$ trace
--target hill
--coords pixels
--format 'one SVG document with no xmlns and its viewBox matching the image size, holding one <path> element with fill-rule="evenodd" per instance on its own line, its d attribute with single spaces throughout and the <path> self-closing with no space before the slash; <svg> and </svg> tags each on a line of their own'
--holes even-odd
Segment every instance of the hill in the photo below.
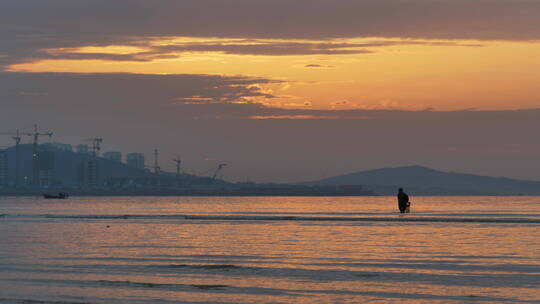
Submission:
<svg viewBox="0 0 540 304">
<path fill-rule="evenodd" d="M 419 195 L 540 195 L 540 182 L 483 176 L 478 175 L 446 172 L 420 166 L 407 166 L 405 167 L 376 169 L 367 171 L 357 172 L 306 183 L 308 185 L 353 185 L 360 184 L 367 188 L 379 194 L 395 194 L 400 186 L 405 188 L 408 193 Z"/>
<path fill-rule="evenodd" d="M 2 151 L 4 163 L 1 172 L 0 195 L 35 195 L 40 196 L 44 193 L 54 194 L 65 192 L 75 196 L 110 196 L 115 195 L 136 196 L 140 195 L 181 196 L 356 196 L 374 195 L 369 190 L 365 190 L 362 186 L 319 186 L 276 184 L 240 183 L 227 182 L 213 177 L 171 173 L 162 171 L 156 174 L 144 168 L 135 168 L 120 162 L 100 157 L 96 157 L 90 154 L 73 152 L 69 149 L 63 149 L 61 145 L 40 145 L 38 166 L 39 170 L 39 185 L 32 184 L 33 168 L 32 160 L 33 150 L 32 144 L 19 145 L 19 170 L 16 170 L 17 153 L 14 147 Z M 16 172 L 20 174 L 16 185 Z"/>
</svg>

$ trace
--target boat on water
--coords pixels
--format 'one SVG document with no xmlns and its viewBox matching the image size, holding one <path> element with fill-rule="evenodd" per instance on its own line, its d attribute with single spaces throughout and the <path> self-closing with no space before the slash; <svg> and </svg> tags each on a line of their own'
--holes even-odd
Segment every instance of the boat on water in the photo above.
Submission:
<svg viewBox="0 0 540 304">
<path fill-rule="evenodd" d="M 56 194 L 43 194 L 43 197 L 46 199 L 65 199 L 69 197 L 70 196 L 66 193 L 60 193 Z"/>
</svg>

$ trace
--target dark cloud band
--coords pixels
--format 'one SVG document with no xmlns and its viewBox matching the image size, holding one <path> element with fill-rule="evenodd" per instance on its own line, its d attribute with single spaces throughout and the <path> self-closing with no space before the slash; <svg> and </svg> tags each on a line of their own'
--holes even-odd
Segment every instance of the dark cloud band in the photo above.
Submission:
<svg viewBox="0 0 540 304">
<path fill-rule="evenodd" d="M 189 36 L 194 37 L 232 37 L 258 39 L 305 39 L 320 40 L 349 37 L 394 37 L 423 39 L 540 40 L 540 2 L 533 0 L 456 0 L 452 1 L 434 0 L 268 0 L 194 0 L 174 1 L 102 0 L 82 1 L 60 0 L 8 0 L 0 2 L 0 67 L 23 61 L 31 61 L 45 57 L 43 50 L 53 48 L 93 45 L 127 44 L 132 45 L 151 37 Z M 236 54 L 275 55 L 306 54 L 354 54 L 370 51 L 357 48 L 350 49 L 334 45 L 328 48 L 324 44 L 320 47 L 308 44 L 273 43 L 266 45 L 232 45 L 204 44 L 184 46 L 170 46 L 171 50 L 215 51 Z M 96 54 L 75 55 L 70 54 L 68 59 L 92 58 L 96 59 L 141 61 L 152 60 L 152 54 L 141 54 L 137 56 Z M 157 52 L 167 52 L 162 48 Z"/>
</svg>

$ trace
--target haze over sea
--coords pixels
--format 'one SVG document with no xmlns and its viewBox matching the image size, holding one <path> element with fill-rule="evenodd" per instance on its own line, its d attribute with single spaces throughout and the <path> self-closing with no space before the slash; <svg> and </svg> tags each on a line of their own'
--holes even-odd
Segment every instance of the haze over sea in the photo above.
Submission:
<svg viewBox="0 0 540 304">
<path fill-rule="evenodd" d="M 63 200 L 44 200 L 40 198 L 0 198 L 0 303 L 150 303 L 488 303 L 540 303 L 540 197 L 412 197 L 412 214 L 397 214 L 395 197 L 82 197 Z"/>
</svg>

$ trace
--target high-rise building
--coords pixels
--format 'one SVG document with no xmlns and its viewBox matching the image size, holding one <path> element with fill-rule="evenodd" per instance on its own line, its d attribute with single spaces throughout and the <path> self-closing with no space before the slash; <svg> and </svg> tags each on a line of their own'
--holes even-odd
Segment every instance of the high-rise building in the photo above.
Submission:
<svg viewBox="0 0 540 304">
<path fill-rule="evenodd" d="M 132 167 L 134 167 L 140 169 L 144 169 L 145 165 L 145 159 L 144 154 L 138 153 L 130 153 L 126 155 L 126 164 Z"/>
<path fill-rule="evenodd" d="M 1 151 L 0 152 L 0 187 L 4 187 L 8 185 L 8 162 L 7 151 L 3 150 Z"/>
<path fill-rule="evenodd" d="M 55 152 L 51 151 L 41 151 L 39 154 L 39 187 L 49 187 L 53 185 L 54 180 L 55 158 Z"/>
<path fill-rule="evenodd" d="M 71 145 L 69 144 L 60 143 L 54 142 L 48 142 L 50 143 L 45 143 L 42 145 L 45 149 L 54 150 L 58 150 L 62 151 L 73 152 L 73 149 Z"/>
<path fill-rule="evenodd" d="M 103 158 L 104 158 L 115 161 L 120 162 L 122 161 L 122 156 L 121 152 L 106 152 L 104 153 L 103 154 Z"/>
<path fill-rule="evenodd" d="M 80 165 L 78 171 L 78 178 L 80 185 L 86 188 L 96 188 L 98 185 L 98 171 L 97 158 L 88 156 Z"/>
<path fill-rule="evenodd" d="M 88 145 L 84 144 L 78 144 L 76 148 L 76 152 L 79 153 L 83 154 L 87 154 L 89 153 L 89 149 Z"/>
</svg>

